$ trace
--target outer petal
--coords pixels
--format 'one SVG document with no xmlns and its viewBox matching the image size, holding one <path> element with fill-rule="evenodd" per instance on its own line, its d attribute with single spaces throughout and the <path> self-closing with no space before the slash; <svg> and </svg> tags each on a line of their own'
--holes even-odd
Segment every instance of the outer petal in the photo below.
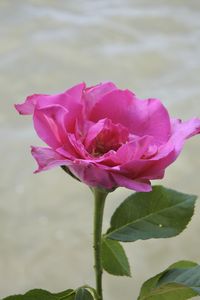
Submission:
<svg viewBox="0 0 200 300">
<path fill-rule="evenodd" d="M 33 156 L 37 162 L 38 166 L 38 169 L 33 173 L 39 173 L 37 172 L 48 170 L 56 166 L 66 165 L 67 167 L 70 163 L 71 165 L 71 161 L 62 156 L 55 151 L 49 148 L 41 147 L 36 147 L 32 146 L 31 148 L 31 152 Z"/>
<path fill-rule="evenodd" d="M 171 143 L 173 143 L 175 147 L 176 154 L 178 155 L 182 149 L 182 148 L 184 144 L 185 140 L 195 135 L 200 133 L 200 119 L 198 118 L 193 118 L 193 119 L 183 122 L 181 120 L 175 119 L 177 120 L 172 120 L 172 134 L 170 139 Z"/>
<path fill-rule="evenodd" d="M 150 135 L 154 137 L 157 144 L 160 144 L 167 141 L 170 136 L 171 128 L 169 116 L 167 111 L 160 101 L 156 99 L 140 100 L 136 98 L 134 94 L 127 90 L 124 91 L 120 90 L 115 90 L 105 95 L 101 100 L 99 100 L 96 104 L 92 110 L 89 117 L 92 121 L 96 122 L 101 119 L 105 118 L 109 118 L 115 123 L 119 123 L 129 128 L 130 132 L 136 135 L 142 136 L 146 135 Z"/>
<path fill-rule="evenodd" d="M 45 108 L 35 110 L 33 118 L 34 124 L 35 129 L 39 137 L 47 144 L 51 147 L 55 149 L 59 147 L 65 142 L 66 130 L 65 126 L 68 113 L 68 110 L 63 107 L 59 105 L 55 105 L 53 106 L 49 106 Z"/>
<path fill-rule="evenodd" d="M 112 177 L 114 178 L 116 185 L 116 187 L 119 186 L 134 190 L 138 192 L 148 192 L 152 190 L 151 184 L 149 180 L 141 179 L 135 180 L 124 176 L 120 174 L 113 174 L 112 172 Z"/>
<path fill-rule="evenodd" d="M 62 93 L 52 95 L 40 94 L 35 94 L 27 97 L 24 103 L 20 104 L 16 104 L 15 107 L 20 114 L 26 115 L 33 114 L 36 107 L 38 109 L 44 108 L 47 106 L 57 104 L 64 106 L 66 108 L 71 111 L 71 107 L 73 107 L 75 102 L 76 103 L 81 103 L 81 98 L 83 90 L 85 87 L 85 83 L 81 83 L 77 85 L 66 91 Z"/>
<path fill-rule="evenodd" d="M 37 106 L 38 101 L 41 97 L 45 98 L 49 95 L 34 94 L 32 95 L 27 97 L 24 103 L 20 104 L 15 104 L 15 107 L 18 112 L 23 115 L 29 115 L 33 114 L 36 104 Z"/>
<path fill-rule="evenodd" d="M 200 119 L 194 118 L 188 121 L 184 122 L 180 120 L 174 120 L 172 123 L 172 135 L 168 142 L 165 145 L 161 146 L 158 154 L 147 162 L 145 169 L 141 170 L 145 178 L 150 178 L 154 179 L 161 178 L 165 175 L 161 173 L 164 172 L 164 169 L 174 162 L 177 158 L 181 151 L 184 144 L 185 140 L 195 135 L 200 133 Z M 159 176 L 160 173 L 160 178 Z"/>
<path fill-rule="evenodd" d="M 167 145 L 161 146 L 161 147 L 157 155 L 156 155 L 150 159 L 137 159 L 126 163 L 121 165 L 120 168 L 121 172 L 128 175 L 128 174 L 132 174 L 132 178 L 142 178 L 153 179 L 160 178 L 161 174 L 161 170 L 162 171 L 175 160 L 175 154 L 174 145 L 170 143 L 166 144 Z"/>
<path fill-rule="evenodd" d="M 112 91 L 117 89 L 117 88 L 114 83 L 110 82 L 104 82 L 94 86 L 90 87 L 85 89 L 84 97 L 85 103 L 86 114 L 88 114 L 97 102 L 99 102 L 104 96 Z"/>
<path fill-rule="evenodd" d="M 69 166 L 70 171 L 83 182 L 90 186 L 95 187 L 110 189 L 116 188 L 121 186 L 122 187 L 126 187 L 133 190 L 147 192 L 152 190 L 151 185 L 149 179 L 141 179 L 135 180 L 112 171 L 112 168 L 106 168 L 103 166 L 96 164 L 92 162 L 80 160 L 75 160 L 72 165 Z"/>
<path fill-rule="evenodd" d="M 69 168 L 71 172 L 83 182 L 87 184 L 89 186 L 102 188 L 111 189 L 116 186 L 115 182 L 110 173 L 102 167 L 98 166 L 93 163 L 86 160 L 74 160 L 72 165 Z"/>
<path fill-rule="evenodd" d="M 148 176 L 148 174 L 146 174 L 142 177 L 140 178 L 143 179 L 147 179 L 152 180 L 157 179 L 161 179 L 163 178 L 165 174 L 165 170 L 161 170 L 154 172 L 150 171 Z"/>
<path fill-rule="evenodd" d="M 154 179 L 158 179 L 163 178 L 165 168 L 172 164 L 177 158 L 181 151 L 184 144 L 185 140 L 199 133 L 200 133 L 200 119 L 195 118 L 185 122 L 178 120 L 173 121 L 172 128 L 172 135 L 168 142 L 164 145 L 160 146 L 159 153 L 151 159 L 144 161 L 144 168 L 140 165 L 137 166 L 144 178 Z"/>
<path fill-rule="evenodd" d="M 55 151 L 49 148 L 39 147 L 32 147 L 32 154 L 38 164 L 38 169 L 34 172 L 36 173 L 50 169 L 57 166 L 63 166 L 63 165 L 67 166 L 72 173 L 76 176 L 83 182 L 90 186 L 96 187 L 100 187 L 110 189 L 115 188 L 120 186 L 135 190 L 136 191 L 141 191 L 146 192 L 151 191 L 151 186 L 149 181 L 140 179 L 141 180 L 135 180 L 128 178 L 124 177 L 123 175 L 114 173 L 104 169 L 90 162 L 78 160 L 73 161 L 64 157 Z"/>
<path fill-rule="evenodd" d="M 103 167 L 95 165 L 92 161 L 73 159 L 72 158 L 68 159 L 54 150 L 50 148 L 38 147 L 33 147 L 31 151 L 33 156 L 38 164 L 38 169 L 34 172 L 36 173 L 50 169 L 57 166 L 61 166 L 66 165 L 71 172 L 78 178 L 83 182 L 90 186 L 99 187 L 110 189 L 117 186 L 112 176 L 108 171 L 108 170 Z"/>
<path fill-rule="evenodd" d="M 81 102 L 83 92 L 86 87 L 86 85 L 83 81 L 82 83 L 80 83 L 67 90 L 66 93 L 72 97 L 74 99 L 75 99 L 76 102 Z"/>
</svg>

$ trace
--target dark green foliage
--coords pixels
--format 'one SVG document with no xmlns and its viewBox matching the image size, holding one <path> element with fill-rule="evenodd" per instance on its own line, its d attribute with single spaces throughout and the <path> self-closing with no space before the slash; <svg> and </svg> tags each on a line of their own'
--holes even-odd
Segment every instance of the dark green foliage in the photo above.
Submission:
<svg viewBox="0 0 200 300">
<path fill-rule="evenodd" d="M 135 193 L 128 197 L 117 209 L 114 213 L 111 220 L 111 226 L 106 235 L 108 238 L 124 242 L 132 242 L 141 239 L 143 240 L 153 238 L 166 238 L 176 236 L 184 230 L 189 222 L 193 214 L 196 197 L 197 196 L 184 194 L 161 186 L 154 186 L 152 192 L 146 193 L 141 192 L 139 193 Z"/>
<path fill-rule="evenodd" d="M 130 272 L 130 268 L 128 260 L 124 250 L 120 243 L 116 241 L 104 238 L 102 238 L 102 260 L 103 268 L 109 273 L 114 275 L 125 276 L 131 276 Z"/>
</svg>

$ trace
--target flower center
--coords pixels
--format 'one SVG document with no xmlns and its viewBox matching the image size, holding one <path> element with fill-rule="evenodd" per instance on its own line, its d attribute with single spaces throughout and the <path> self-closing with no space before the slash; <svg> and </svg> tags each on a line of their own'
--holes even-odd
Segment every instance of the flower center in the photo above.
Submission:
<svg viewBox="0 0 200 300">
<path fill-rule="evenodd" d="M 88 131 L 85 141 L 85 146 L 88 152 L 92 154 L 94 156 L 100 156 L 106 153 L 111 150 L 112 150 L 116 151 L 121 145 L 127 142 L 129 134 L 128 129 L 123 126 L 120 124 L 113 124 L 111 120 L 109 119 L 103 119 L 96 123 L 97 124 L 92 125 Z"/>
</svg>

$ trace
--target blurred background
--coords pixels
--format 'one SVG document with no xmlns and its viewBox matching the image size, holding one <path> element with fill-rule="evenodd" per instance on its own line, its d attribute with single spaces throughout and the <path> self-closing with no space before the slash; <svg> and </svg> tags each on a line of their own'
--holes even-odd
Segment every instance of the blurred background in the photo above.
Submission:
<svg viewBox="0 0 200 300">
<path fill-rule="evenodd" d="M 200 70 L 200 0 L 189 0 L 100 0 L 59 1 L 47 0 L 0 0 L 0 56 L 0 84 L 1 88 L 0 131 L 1 142 L 0 149 L 1 162 L 0 197 L 0 298 L 9 294 L 22 293 L 35 287 L 57 292 L 69 288 L 75 288 L 86 283 L 93 285 L 92 226 L 93 202 L 91 194 L 87 187 L 74 181 L 59 168 L 36 175 L 32 173 L 36 165 L 30 153 L 30 145 L 43 145 L 35 135 L 30 117 L 20 117 L 13 108 L 13 103 L 22 102 L 26 96 L 35 93 L 56 93 L 62 91 L 79 82 L 84 81 L 91 85 L 107 80 L 113 81 L 121 88 L 128 88 L 134 90 L 140 98 L 154 97 L 162 99 L 172 115 L 185 119 L 200 115 L 200 90 L 199 86 Z M 143 241 L 125 245 L 132 269 L 133 278 L 120 278 L 104 273 L 104 287 L 105 299 L 110 300 L 136 299 L 143 281 L 166 268 L 170 264 L 181 259 L 200 261 L 200 206 L 197 202 L 195 215 L 188 229 L 177 238 Z M 199 168 L 199 137 L 194 137 L 186 145 L 179 159 L 167 170 L 163 185 L 188 193 L 200 194 Z M 106 230 L 112 212 L 131 191 L 120 188 L 110 195 L 107 201 L 104 226 Z"/>
</svg>

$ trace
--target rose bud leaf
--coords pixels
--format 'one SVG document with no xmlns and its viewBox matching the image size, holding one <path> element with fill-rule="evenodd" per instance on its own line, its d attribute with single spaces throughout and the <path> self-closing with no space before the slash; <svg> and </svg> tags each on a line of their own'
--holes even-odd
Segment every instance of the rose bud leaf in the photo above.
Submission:
<svg viewBox="0 0 200 300">
<path fill-rule="evenodd" d="M 154 186 L 152 192 L 146 193 L 141 192 L 135 193 L 128 197 L 117 209 L 114 213 L 111 219 L 111 226 L 106 235 L 106 237 L 112 239 L 124 242 L 132 242 L 140 239 L 143 240 L 154 238 L 166 238 L 176 236 L 184 230 L 191 219 L 194 212 L 194 206 L 197 196 L 185 194 L 160 186 Z"/>
</svg>

